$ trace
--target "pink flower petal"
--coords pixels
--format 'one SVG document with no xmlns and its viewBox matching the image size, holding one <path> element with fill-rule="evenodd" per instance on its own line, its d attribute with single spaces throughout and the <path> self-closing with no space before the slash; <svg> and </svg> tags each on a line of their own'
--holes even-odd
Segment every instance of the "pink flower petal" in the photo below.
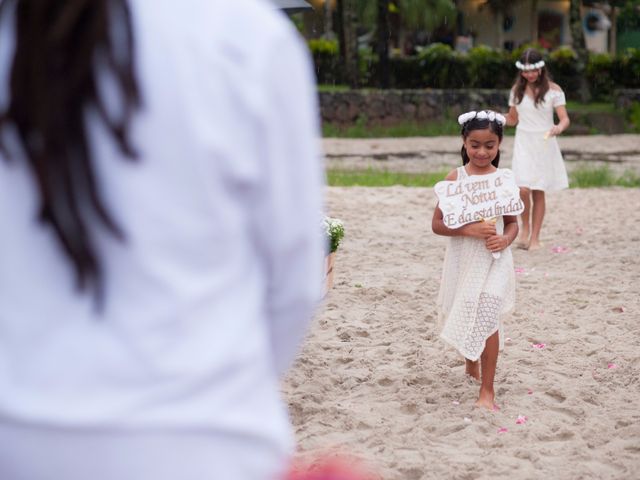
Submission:
<svg viewBox="0 0 640 480">
<path fill-rule="evenodd" d="M 564 246 L 555 246 L 551 249 L 553 253 L 564 254 L 564 253 L 568 253 L 570 249 L 568 247 Z"/>
<path fill-rule="evenodd" d="M 508 432 L 508 429 L 504 427 L 502 427 L 498 429 L 497 433 L 504 433 Z"/>
<path fill-rule="evenodd" d="M 453 403 L 451 404 L 456 405 L 460 405 L 460 402 L 455 400 L 451 402 Z"/>
<path fill-rule="evenodd" d="M 615 307 L 611 310 L 617 313 L 624 313 L 626 309 L 625 308 L 624 306 L 617 306 L 619 307 Z"/>
<path fill-rule="evenodd" d="M 579 227 L 576 228 L 576 233 L 577 235 L 581 235 L 583 232 L 584 231 L 583 228 Z"/>
<path fill-rule="evenodd" d="M 543 349 L 547 346 L 546 345 L 545 343 L 539 343 L 535 344 L 532 344 L 532 347 L 535 349 Z"/>
<path fill-rule="evenodd" d="M 614 363 L 608 363 L 607 369 L 608 367 L 608 369 L 612 369 L 619 368 L 617 367 L 619 366 Z"/>
<path fill-rule="evenodd" d="M 521 274 L 525 273 L 525 268 L 521 267 L 515 267 L 515 269 L 514 269 L 516 274 Z"/>
<path fill-rule="evenodd" d="M 532 395 L 534 393 L 533 390 L 529 389 L 527 392 L 528 395 Z"/>
<path fill-rule="evenodd" d="M 527 421 L 527 417 L 523 415 L 519 415 L 516 420 L 516 424 L 525 424 Z"/>
</svg>

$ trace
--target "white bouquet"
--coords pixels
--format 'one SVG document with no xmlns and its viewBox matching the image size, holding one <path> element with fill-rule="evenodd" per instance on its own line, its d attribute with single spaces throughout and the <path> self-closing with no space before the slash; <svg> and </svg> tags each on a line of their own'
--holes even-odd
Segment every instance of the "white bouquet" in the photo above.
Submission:
<svg viewBox="0 0 640 480">
<path fill-rule="evenodd" d="M 345 232 L 343 222 L 339 219 L 325 216 L 323 221 L 323 225 L 325 230 L 329 246 L 329 253 L 333 253 L 336 252 L 343 237 Z"/>
</svg>

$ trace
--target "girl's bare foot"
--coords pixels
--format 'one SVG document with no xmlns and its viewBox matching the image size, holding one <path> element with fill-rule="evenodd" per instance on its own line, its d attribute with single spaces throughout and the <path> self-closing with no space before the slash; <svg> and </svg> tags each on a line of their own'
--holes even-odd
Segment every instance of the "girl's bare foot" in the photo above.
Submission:
<svg viewBox="0 0 640 480">
<path fill-rule="evenodd" d="M 476 380 L 480 381 L 480 362 L 478 361 L 473 361 L 466 359 L 465 360 L 465 373 Z"/>
<path fill-rule="evenodd" d="M 522 231 L 516 240 L 516 247 L 518 248 L 527 250 L 529 247 L 529 234 L 530 233 Z"/>
<path fill-rule="evenodd" d="M 533 251 L 538 250 L 544 246 L 545 245 L 541 242 L 536 240 L 537 241 L 531 241 L 531 242 L 528 247 L 529 252 L 530 251 Z"/>
<path fill-rule="evenodd" d="M 475 404 L 476 408 L 477 407 L 485 408 L 491 411 L 495 411 L 499 409 L 494 403 L 495 397 L 494 392 L 486 390 L 482 388 L 480 390 L 479 397 Z"/>
</svg>

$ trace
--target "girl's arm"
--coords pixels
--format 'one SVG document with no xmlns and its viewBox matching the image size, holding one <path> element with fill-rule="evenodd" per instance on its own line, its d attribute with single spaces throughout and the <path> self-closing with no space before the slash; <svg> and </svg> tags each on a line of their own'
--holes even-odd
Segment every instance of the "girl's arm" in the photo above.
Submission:
<svg viewBox="0 0 640 480">
<path fill-rule="evenodd" d="M 558 117 L 559 121 L 549 132 L 549 135 L 552 136 L 558 135 L 568 128 L 570 124 L 570 120 L 565 105 L 560 105 L 555 107 L 555 111 Z"/>
<path fill-rule="evenodd" d="M 502 235 L 493 235 L 486 240 L 486 248 L 492 252 L 498 252 L 507 248 L 514 241 L 518 234 L 519 229 L 516 216 L 503 216 L 504 230 Z"/>
<path fill-rule="evenodd" d="M 515 106 L 511 106 L 508 112 L 505 116 L 506 122 L 506 126 L 513 126 L 517 125 L 518 121 L 518 115 L 517 110 Z"/>
<path fill-rule="evenodd" d="M 484 240 L 496 235 L 495 224 L 488 222 L 476 222 L 468 224 L 456 229 L 451 229 L 446 226 L 443 221 L 443 214 L 439 206 L 436 206 L 432 220 L 432 231 L 436 234 L 444 236 L 469 236 Z"/>
<path fill-rule="evenodd" d="M 443 213 L 437 204 L 432 219 L 432 231 L 436 234 L 444 236 L 470 236 L 485 240 L 492 235 L 496 235 L 495 224 L 484 222 L 476 222 L 468 224 L 456 229 L 451 229 L 446 226 L 443 221 Z M 444 179 L 448 181 L 455 181 L 457 178 L 457 170 L 452 170 Z"/>
</svg>

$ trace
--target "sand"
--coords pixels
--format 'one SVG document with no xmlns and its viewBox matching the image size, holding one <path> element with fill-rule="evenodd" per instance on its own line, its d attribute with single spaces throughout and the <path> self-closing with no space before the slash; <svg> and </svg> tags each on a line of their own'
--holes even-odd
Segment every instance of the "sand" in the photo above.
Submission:
<svg viewBox="0 0 640 480">
<path fill-rule="evenodd" d="M 580 479 L 585 478 L 637 478 L 640 462 L 640 189 L 613 188 L 565 191 L 548 195 L 548 212 L 543 231 L 544 248 L 533 253 L 513 248 L 517 282 L 516 309 L 506 322 L 506 347 L 500 354 L 496 379 L 498 412 L 481 411 L 473 406 L 479 387 L 464 376 L 463 358 L 440 339 L 436 326 L 436 300 L 446 240 L 431 233 L 430 225 L 435 199 L 431 188 L 344 188 L 328 187 L 328 212 L 345 222 L 346 236 L 336 258 L 335 284 L 319 311 L 297 361 L 282 387 L 290 408 L 301 458 L 313 458 L 330 449 L 359 456 L 384 480 L 524 478 Z M 526 416 L 526 423 L 516 424 L 518 416 Z M 541 350 L 532 344 L 546 344 Z"/>
</svg>

